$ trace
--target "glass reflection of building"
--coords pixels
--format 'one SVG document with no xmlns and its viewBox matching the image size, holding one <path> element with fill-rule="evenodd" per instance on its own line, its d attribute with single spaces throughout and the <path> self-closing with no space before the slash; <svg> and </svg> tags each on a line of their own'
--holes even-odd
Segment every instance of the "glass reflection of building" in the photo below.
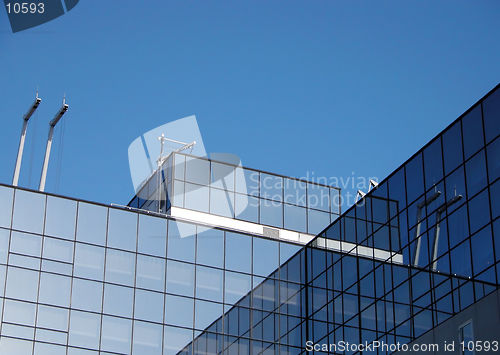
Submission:
<svg viewBox="0 0 500 355">
<path fill-rule="evenodd" d="M 500 90 L 498 86 L 337 219 L 334 201 L 339 190 L 242 168 L 215 184 L 211 175 L 217 162 L 174 153 L 161 181 L 153 176 L 126 208 L 111 207 L 2 185 L 0 189 L 0 266 L 2 305 L 0 354 L 188 354 L 307 354 L 306 343 L 325 344 L 363 344 L 377 341 L 385 344 L 473 340 L 500 341 L 500 167 Z M 286 200 L 288 181 L 294 182 L 294 195 L 312 196 L 319 190 L 328 191 L 328 203 L 317 206 L 306 199 Z M 283 181 L 281 185 L 264 185 L 260 183 L 266 176 Z M 386 354 L 394 351 L 377 348 L 362 353 Z M 330 353 L 358 354 L 358 349 L 338 350 Z M 278 194 L 272 210 L 263 204 Z M 205 220 L 205 215 L 213 216 L 217 229 Z M 244 192 L 238 176 L 247 176 Z M 248 183 L 252 180 L 260 181 L 253 189 Z M 197 165 L 193 176 L 188 164 Z M 249 206 L 239 210 L 238 201 Z M 175 208 L 185 211 L 184 220 Z"/>
</svg>

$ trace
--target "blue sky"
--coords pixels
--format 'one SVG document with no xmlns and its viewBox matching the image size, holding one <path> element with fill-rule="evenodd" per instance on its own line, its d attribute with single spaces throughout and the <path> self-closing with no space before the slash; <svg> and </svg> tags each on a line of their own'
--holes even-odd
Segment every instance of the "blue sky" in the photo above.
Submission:
<svg viewBox="0 0 500 355">
<path fill-rule="evenodd" d="M 343 179 L 377 177 L 380 181 L 500 82 L 500 1 L 377 2 L 355 1 L 114 1 L 82 0 L 75 8 L 62 17 L 32 29 L 12 35 L 5 10 L 0 10 L 0 163 L 0 183 L 11 184 L 23 115 L 33 100 L 37 86 L 43 101 L 37 113 L 35 150 L 31 159 L 35 122 L 30 122 L 19 186 L 38 188 L 49 121 L 58 110 L 64 93 L 70 107 L 66 117 L 59 185 L 56 190 L 57 161 L 62 126 L 57 128 L 48 176 L 46 191 L 97 202 L 126 204 L 134 193 L 128 165 L 127 148 L 134 139 L 153 128 L 180 118 L 196 115 L 207 152 L 226 152 L 238 155 L 245 166 L 296 177 L 310 176 Z M 351 185 L 346 191 L 355 192 Z"/>
</svg>

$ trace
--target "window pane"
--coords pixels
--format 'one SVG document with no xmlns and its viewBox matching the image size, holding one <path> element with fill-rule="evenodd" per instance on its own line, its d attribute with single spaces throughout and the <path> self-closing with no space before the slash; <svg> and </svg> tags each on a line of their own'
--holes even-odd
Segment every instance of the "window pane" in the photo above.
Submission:
<svg viewBox="0 0 500 355">
<path fill-rule="evenodd" d="M 34 351 L 34 355 L 66 355 L 66 347 L 64 346 L 57 345 L 44 343 L 36 342 L 35 344 Z"/>
<path fill-rule="evenodd" d="M 131 348 L 131 341 L 132 321 L 115 317 L 103 316 L 102 321 L 102 329 L 101 350 L 117 352 L 128 354 Z"/>
<path fill-rule="evenodd" d="M 109 214 L 108 241 L 107 240 L 108 246 L 131 251 L 135 251 L 136 246 L 137 224 L 137 214 L 132 212 L 110 209 Z"/>
<path fill-rule="evenodd" d="M 488 171 L 489 175 L 489 181 L 492 182 L 500 177 L 500 137 L 498 139 L 491 143 L 487 148 Z"/>
<path fill-rule="evenodd" d="M 16 232 L 12 232 L 11 239 L 10 252 L 17 253 L 31 256 L 40 257 L 41 255 L 42 237 L 38 235 Z"/>
<path fill-rule="evenodd" d="M 70 319 L 69 340 L 69 346 L 76 346 L 94 349 L 99 349 L 100 330 L 101 320 L 101 316 L 97 314 L 87 313 L 88 312 L 71 311 Z"/>
<path fill-rule="evenodd" d="M 137 263 L 136 286 L 142 288 L 163 292 L 165 288 L 165 260 L 163 259 L 139 255 L 137 255 Z"/>
<path fill-rule="evenodd" d="M 236 166 L 225 164 L 223 164 L 211 161 L 212 182 L 211 186 L 221 189 L 229 191 L 234 191 L 234 178 L 235 178 L 234 174 Z"/>
<path fill-rule="evenodd" d="M 481 109 L 481 105 L 479 104 L 470 112 L 462 119 L 463 134 L 465 159 L 467 160 L 484 146 L 483 130 L 483 126 Z"/>
<path fill-rule="evenodd" d="M 139 217 L 139 226 L 138 249 L 139 253 L 154 255 L 161 257 L 166 257 L 166 246 L 167 224 L 167 220 L 162 218 L 149 216 L 140 214 Z"/>
<path fill-rule="evenodd" d="M 248 195 L 235 194 L 235 214 L 236 218 L 249 222 L 258 223 L 259 215 L 259 199 L 255 197 L 247 196 Z"/>
<path fill-rule="evenodd" d="M 33 343 L 34 342 L 30 341 L 22 340 L 4 337 L 2 337 L 0 341 L 0 355 L 9 355 L 13 354 L 20 355 L 32 355 Z"/>
<path fill-rule="evenodd" d="M 279 264 L 279 242 L 277 241 L 254 237 L 253 240 L 253 266 L 254 264 L 253 273 L 256 275 L 264 276 L 268 276 L 278 268 Z"/>
<path fill-rule="evenodd" d="M 224 302 L 227 304 L 234 304 L 242 298 L 247 295 L 251 288 L 251 276 L 249 275 L 226 271 L 225 276 L 224 293 L 225 291 Z"/>
<path fill-rule="evenodd" d="M 429 146 L 423 151 L 424 159 L 425 175 L 425 179 L 426 191 L 430 189 L 440 181 L 443 177 L 443 167 L 442 158 L 441 141 L 441 137 L 439 137 Z"/>
<path fill-rule="evenodd" d="M 223 313 L 223 305 L 218 303 L 208 302 L 199 300 L 195 300 L 195 328 L 197 329 L 204 330 L 210 325 L 221 317 Z"/>
<path fill-rule="evenodd" d="M 117 285 L 105 284 L 104 287 L 104 301 L 103 312 L 108 314 L 125 317 L 132 318 L 132 314 L 134 301 L 134 292 L 133 288 L 118 286 Z"/>
<path fill-rule="evenodd" d="M 42 194 L 28 192 L 21 190 L 16 190 L 14 207 L 13 228 L 16 229 L 28 232 L 42 234 L 44 221 L 45 209 L 45 202 L 46 196 Z M 28 214 L 27 211 L 31 211 Z"/>
<path fill-rule="evenodd" d="M 180 297 L 171 295 L 166 295 L 165 300 L 165 322 L 168 324 L 178 326 L 188 327 L 192 328 L 193 324 L 193 320 L 194 300 L 191 298 Z"/>
<path fill-rule="evenodd" d="M 207 186 L 203 186 L 187 183 L 185 185 L 185 197 L 184 195 L 185 203 L 185 208 L 208 213 L 209 211 L 209 189 Z"/>
<path fill-rule="evenodd" d="M 472 237 L 471 240 L 473 263 L 474 274 L 476 275 L 483 271 L 495 263 L 493 252 L 493 246 L 491 229 L 490 225 L 486 227 Z M 493 282 L 495 280 L 490 280 Z"/>
<path fill-rule="evenodd" d="M 285 186 L 284 195 L 284 202 L 295 205 L 299 206 L 306 207 L 306 183 L 298 180 L 290 179 L 285 179 L 284 182 Z"/>
<path fill-rule="evenodd" d="M 195 258 L 195 247 L 196 225 L 189 224 L 170 220 L 168 226 L 168 241 L 167 254 L 168 258 L 190 262 L 194 262 Z"/>
<path fill-rule="evenodd" d="M 405 168 L 406 170 L 407 200 L 409 204 L 424 193 L 423 175 L 422 160 L 422 156 L 423 155 L 419 154 L 406 164 Z"/>
<path fill-rule="evenodd" d="M 37 301 L 37 296 L 39 277 L 39 273 L 34 271 L 16 268 L 14 267 L 8 267 L 7 273 L 7 277 L 6 290 L 5 296 L 10 298 L 35 302 Z M 19 282 L 19 280 L 23 280 L 23 282 Z"/>
<path fill-rule="evenodd" d="M 52 238 L 44 237 L 43 246 L 43 258 L 48 259 L 60 261 L 68 263 L 73 263 L 74 242 L 71 242 Z"/>
<path fill-rule="evenodd" d="M 193 297 L 194 293 L 194 265 L 185 263 L 168 260 L 167 265 L 167 280 L 166 289 L 168 293 Z"/>
<path fill-rule="evenodd" d="M 205 185 L 209 185 L 210 175 L 210 163 L 208 160 L 186 156 L 186 181 L 198 184 Z"/>
<path fill-rule="evenodd" d="M 133 327 L 133 341 L 132 354 L 137 355 L 145 354 L 152 355 L 162 355 L 162 332 L 163 326 L 154 324 L 137 321 L 134 321 Z"/>
<path fill-rule="evenodd" d="M 161 323 L 163 322 L 163 315 L 164 297 L 163 293 L 152 292 L 138 289 L 135 294 L 135 307 L 134 318 L 137 319 L 154 322 Z"/>
<path fill-rule="evenodd" d="M 29 303 L 10 300 L 5 300 L 3 315 L 3 322 L 13 323 L 28 326 L 34 327 L 35 325 L 36 304 Z"/>
<path fill-rule="evenodd" d="M 486 141 L 490 142 L 500 134 L 500 91 L 498 89 L 483 101 L 483 111 L 486 137 Z"/>
<path fill-rule="evenodd" d="M 225 217 L 232 218 L 234 213 L 234 193 L 228 191 L 211 188 L 210 191 L 210 213 L 213 214 Z"/>
<path fill-rule="evenodd" d="M 205 228 L 198 225 L 197 242 L 197 256 L 196 263 L 216 267 L 223 268 L 224 256 L 224 233 L 222 230 Z"/>
<path fill-rule="evenodd" d="M 0 187 L 0 227 L 4 227 L 9 228 L 11 227 L 11 223 L 13 196 L 13 189 L 1 186 Z"/>
<path fill-rule="evenodd" d="M 260 175 L 260 197 L 271 200 L 282 202 L 283 200 L 283 178 L 273 175 L 262 173 Z"/>
<path fill-rule="evenodd" d="M 222 302 L 223 300 L 222 290 L 223 278 L 223 271 L 218 269 L 211 268 L 200 266 L 196 266 L 196 297 L 199 298 L 217 302 Z"/>
<path fill-rule="evenodd" d="M 226 232 L 226 237 L 225 264 L 226 269 L 243 272 L 251 273 L 252 251 L 252 237 L 245 235 L 236 233 Z"/>
<path fill-rule="evenodd" d="M 284 208 L 284 228 L 287 229 L 297 231 L 303 233 L 307 233 L 306 222 L 306 209 L 302 207 L 299 207 L 291 205 L 286 205 L 285 203 Z"/>
<path fill-rule="evenodd" d="M 5 264 L 7 263 L 7 256 L 9 247 L 10 231 L 5 229 L 0 229 L 0 263 Z"/>
<path fill-rule="evenodd" d="M 185 174 L 185 156 L 180 154 L 174 154 L 175 163 L 174 169 L 175 179 L 184 180 Z"/>
<path fill-rule="evenodd" d="M 111 249 L 106 249 L 106 265 L 105 278 L 106 282 L 118 283 L 123 285 L 134 286 L 135 272 L 135 254 Z"/>
<path fill-rule="evenodd" d="M 329 189 L 326 187 L 309 183 L 307 185 L 307 202 L 308 208 L 312 208 L 323 211 L 328 212 L 330 211 L 329 206 L 329 202 L 330 198 L 329 193 Z"/>
<path fill-rule="evenodd" d="M 488 190 L 486 190 L 481 193 L 469 201 L 469 206 L 470 232 L 474 233 L 477 231 L 490 221 L 490 216 L 489 201 Z"/>
<path fill-rule="evenodd" d="M 41 273 L 40 282 L 39 299 L 39 303 L 43 303 L 53 305 L 65 307 L 69 308 L 71 287 L 71 278 L 69 277 L 52 274 L 45 273 Z"/>
<path fill-rule="evenodd" d="M 49 306 L 39 305 L 36 319 L 37 327 L 46 328 L 62 331 L 68 331 L 69 310 L 57 307 L 53 307 Z"/>
<path fill-rule="evenodd" d="M 76 201 L 48 196 L 47 201 L 47 207 L 45 229 L 45 234 L 71 240 L 75 240 L 76 214 Z"/>
<path fill-rule="evenodd" d="M 71 304 L 71 308 L 77 309 L 98 312 L 100 313 L 102 308 L 103 288 L 103 283 L 75 278 L 74 277 L 73 282 Z"/>
<path fill-rule="evenodd" d="M 99 281 L 103 281 L 104 271 L 104 248 L 88 245 L 77 243 L 76 245 L 75 254 L 74 275 L 85 278 L 94 279 Z"/>
<path fill-rule="evenodd" d="M 443 143 L 444 163 L 445 169 L 445 173 L 448 174 L 460 165 L 463 161 L 462 145 L 461 122 L 459 121 L 449 129 L 442 135 Z"/>
<path fill-rule="evenodd" d="M 259 178 L 259 174 L 258 172 L 242 168 L 236 168 L 236 186 L 235 190 L 239 193 L 246 194 L 259 197 L 259 184 L 260 186 Z"/>
<path fill-rule="evenodd" d="M 187 346 L 192 342 L 193 338 L 193 331 L 189 329 L 185 329 L 167 326 L 164 326 L 164 355 L 174 355 L 179 353 L 183 348 Z"/>
<path fill-rule="evenodd" d="M 487 185 L 486 166 L 485 155 L 483 150 L 472 158 L 465 164 L 466 172 L 467 190 L 468 198 L 470 198 L 476 194 L 481 190 Z"/>
<path fill-rule="evenodd" d="M 262 224 L 271 226 L 279 228 L 283 228 L 283 206 L 281 202 L 274 201 L 262 199 L 260 199 L 260 223 Z"/>
<path fill-rule="evenodd" d="M 308 210 L 308 233 L 311 234 L 316 235 L 322 231 L 324 229 L 330 224 L 330 217 L 328 213 L 320 211 L 312 210 Z"/>
<path fill-rule="evenodd" d="M 108 212 L 107 208 L 100 206 L 79 202 L 78 209 L 77 238 L 77 240 L 104 246 L 106 241 L 107 216 Z"/>
</svg>

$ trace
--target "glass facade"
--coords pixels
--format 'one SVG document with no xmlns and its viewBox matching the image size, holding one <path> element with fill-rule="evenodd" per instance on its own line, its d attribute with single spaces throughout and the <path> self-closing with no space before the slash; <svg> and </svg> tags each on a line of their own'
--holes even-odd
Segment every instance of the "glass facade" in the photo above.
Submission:
<svg viewBox="0 0 500 355">
<path fill-rule="evenodd" d="M 173 152 L 168 157 L 162 167 L 160 180 L 157 171 L 146 180 L 128 206 L 171 215 L 171 207 L 176 207 L 249 222 L 272 227 L 316 235 L 340 215 L 340 188 L 277 175 L 209 159 Z"/>
<path fill-rule="evenodd" d="M 219 171 L 214 162 L 174 153 L 166 162 L 161 181 L 153 176 L 129 205 L 136 210 L 112 207 L 0 185 L 0 355 L 187 354 L 308 354 L 308 344 L 366 344 L 374 341 L 406 345 L 500 288 L 500 85 L 474 106 L 337 219 L 333 201 L 339 190 L 300 181 L 297 186 L 286 185 L 288 178 L 238 167 Z M 175 207 L 274 227 L 307 232 L 316 212 L 334 222 L 306 245 L 184 221 L 168 214 Z M 361 351 L 359 347 L 337 348 L 327 347 L 331 354 L 392 353 L 381 348 Z M 238 198 L 258 200 L 256 210 L 247 207 L 237 216 Z M 466 324 L 459 335 L 464 339 L 475 339 L 474 328 Z M 317 205 L 312 200 L 322 201 L 327 191 L 328 203 Z M 268 211 L 262 201 L 276 202 Z M 246 176 L 242 185 L 238 176 Z M 299 197 L 292 201 L 286 195 Z"/>
</svg>

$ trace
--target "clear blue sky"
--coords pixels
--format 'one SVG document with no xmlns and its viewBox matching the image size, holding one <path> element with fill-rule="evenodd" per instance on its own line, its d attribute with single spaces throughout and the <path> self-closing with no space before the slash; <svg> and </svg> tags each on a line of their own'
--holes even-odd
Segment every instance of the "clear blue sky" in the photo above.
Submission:
<svg viewBox="0 0 500 355">
<path fill-rule="evenodd" d="M 70 106 L 67 118 L 58 194 L 106 203 L 127 203 L 134 193 L 129 171 L 127 151 L 129 144 L 141 134 L 167 122 L 196 114 L 207 152 L 226 152 L 238 155 L 245 166 L 296 177 L 309 175 L 340 178 L 359 177 L 385 177 L 491 89 L 500 82 L 500 1 L 494 1 L 289 1 L 116 1 L 82 0 L 71 12 L 49 23 L 12 35 L 5 10 L 0 9 L 0 182 L 11 184 L 23 115 L 33 100 L 37 86 L 43 101 L 38 111 L 35 153 L 32 160 L 31 189 L 38 186 L 49 121 L 59 109 L 64 92 Z M 30 124 L 19 186 L 28 187 L 34 123 Z M 46 191 L 55 192 L 59 135 L 56 131 Z"/>
</svg>

